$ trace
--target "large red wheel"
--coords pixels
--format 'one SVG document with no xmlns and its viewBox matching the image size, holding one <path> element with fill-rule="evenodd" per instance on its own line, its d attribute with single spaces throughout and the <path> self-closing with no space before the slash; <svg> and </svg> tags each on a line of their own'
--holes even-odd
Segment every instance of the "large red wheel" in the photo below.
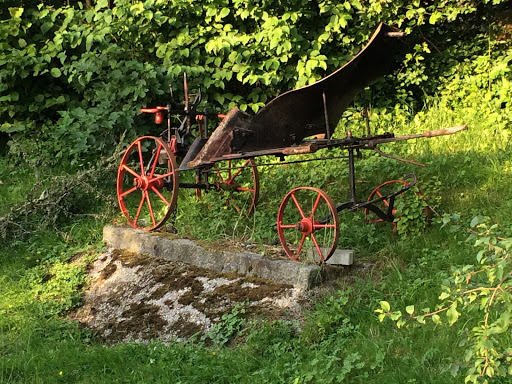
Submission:
<svg viewBox="0 0 512 384">
<path fill-rule="evenodd" d="M 222 193 L 222 200 L 228 208 L 233 208 L 239 215 L 248 216 L 254 212 L 259 196 L 259 175 L 254 158 L 249 159 L 240 159 L 224 161 L 216 163 L 210 172 L 210 182 L 216 186 L 217 191 Z"/>
<path fill-rule="evenodd" d="M 306 261 L 313 260 L 319 264 L 325 262 L 335 251 L 339 237 L 339 219 L 336 207 L 331 198 L 323 191 L 317 188 L 309 187 L 299 187 L 290 191 L 284 198 L 279 208 L 277 219 L 277 231 L 282 246 L 286 254 L 292 259 L 298 261 Z"/>
<path fill-rule="evenodd" d="M 176 161 L 174 155 L 166 143 L 159 137 L 145 136 L 137 139 L 130 145 L 124 154 L 118 169 L 117 182 L 117 193 L 120 209 L 132 227 L 145 230 L 151 230 L 159 228 L 164 224 L 176 207 L 179 184 L 179 180 Z"/>
<path fill-rule="evenodd" d="M 370 201 L 379 197 L 382 197 L 401 189 L 407 185 L 407 182 L 402 180 L 390 180 L 376 187 L 370 194 L 367 201 Z M 383 220 L 376 215 L 370 210 L 367 208 L 365 208 L 364 213 L 365 222 L 369 224 L 372 223 L 382 222 Z M 379 202 L 373 204 L 378 207 L 382 212 L 387 213 L 390 203 L 388 199 L 384 199 Z M 392 209 L 393 216 L 397 213 L 397 209 Z M 396 231 L 396 223 L 393 223 L 394 231 Z"/>
</svg>

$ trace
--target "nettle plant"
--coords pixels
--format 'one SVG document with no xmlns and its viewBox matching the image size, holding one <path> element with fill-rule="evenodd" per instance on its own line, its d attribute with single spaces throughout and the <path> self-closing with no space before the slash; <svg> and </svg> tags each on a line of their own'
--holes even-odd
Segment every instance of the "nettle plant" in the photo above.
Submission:
<svg viewBox="0 0 512 384">
<path fill-rule="evenodd" d="M 461 367 L 466 369 L 465 383 L 488 383 L 501 377 L 512 378 L 512 347 L 509 329 L 512 324 L 512 238 L 500 237 L 497 225 L 487 225 L 487 218 L 479 216 L 473 219 L 470 226 L 470 236 L 468 241 L 474 241 L 474 246 L 478 251 L 475 264 L 452 268 L 451 276 L 444 281 L 438 304 L 435 309 L 425 308 L 420 310 L 414 305 L 407 306 L 404 311 L 392 310 L 388 301 L 380 301 L 380 308 L 375 310 L 381 322 L 388 318 L 395 322 L 399 328 L 414 323 L 425 324 L 430 321 L 439 326 L 460 324 L 465 336 L 459 345 L 464 349 L 463 361 L 451 363 L 452 375 L 457 375 Z"/>
</svg>

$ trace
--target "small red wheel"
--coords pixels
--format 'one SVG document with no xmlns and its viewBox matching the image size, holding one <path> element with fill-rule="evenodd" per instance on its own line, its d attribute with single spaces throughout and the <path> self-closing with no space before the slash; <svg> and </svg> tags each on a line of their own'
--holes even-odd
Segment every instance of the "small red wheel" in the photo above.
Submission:
<svg viewBox="0 0 512 384">
<path fill-rule="evenodd" d="M 398 190 L 406 186 L 408 182 L 401 180 L 390 180 L 376 187 L 370 194 L 367 200 L 368 202 L 376 198 L 385 196 Z M 373 223 L 382 222 L 383 220 L 373 213 L 367 208 L 365 208 L 364 213 L 365 222 L 369 224 Z M 384 199 L 374 204 L 385 213 L 387 213 L 390 204 L 387 199 Z M 393 216 L 397 213 L 397 209 L 392 209 Z M 396 231 L 396 223 L 393 222 L 394 231 Z"/>
<path fill-rule="evenodd" d="M 169 147 L 160 137 L 145 136 L 136 139 L 128 148 L 122 157 L 117 176 L 117 193 L 120 209 L 132 227 L 149 231 L 161 227 L 175 209 L 178 195 L 179 179 L 175 157 Z"/>
<path fill-rule="evenodd" d="M 331 198 L 323 191 L 317 188 L 309 187 L 299 187 L 290 191 L 284 198 L 279 208 L 277 219 L 277 229 L 279 238 L 284 251 L 292 260 L 301 261 L 311 258 L 320 264 L 326 261 L 335 251 L 339 237 L 339 219 L 336 207 Z"/>
<path fill-rule="evenodd" d="M 259 196 L 259 176 L 255 161 L 252 157 L 248 159 L 242 159 L 230 160 L 216 163 L 209 174 L 213 178 L 212 182 L 218 191 L 224 194 L 225 202 L 226 206 L 234 208 L 240 215 L 249 216 L 254 212 Z"/>
</svg>

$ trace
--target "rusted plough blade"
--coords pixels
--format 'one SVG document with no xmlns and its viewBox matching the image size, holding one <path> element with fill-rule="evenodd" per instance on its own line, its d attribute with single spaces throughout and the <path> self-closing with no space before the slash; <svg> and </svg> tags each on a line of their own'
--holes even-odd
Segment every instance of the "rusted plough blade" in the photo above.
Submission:
<svg viewBox="0 0 512 384">
<path fill-rule="evenodd" d="M 262 153 L 273 149 L 290 147 L 301 143 L 304 138 L 317 134 L 325 133 L 329 138 L 343 112 L 359 92 L 390 72 L 393 62 L 393 54 L 398 46 L 401 33 L 394 28 L 381 23 L 365 47 L 349 62 L 328 76 L 311 85 L 286 92 L 271 101 L 253 117 L 235 107 L 231 110 L 193 161 L 188 164 L 192 167 L 199 166 L 216 161 L 228 155 L 258 151 Z"/>
</svg>

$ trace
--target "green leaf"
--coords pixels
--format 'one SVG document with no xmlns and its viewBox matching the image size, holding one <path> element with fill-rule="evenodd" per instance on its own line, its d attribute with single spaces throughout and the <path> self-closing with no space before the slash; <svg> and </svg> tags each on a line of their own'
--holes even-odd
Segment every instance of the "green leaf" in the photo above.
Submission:
<svg viewBox="0 0 512 384">
<path fill-rule="evenodd" d="M 433 12 L 429 19 L 429 23 L 432 24 L 436 24 L 437 21 L 442 18 L 442 14 L 439 12 Z"/>
<path fill-rule="evenodd" d="M 96 4 L 95 10 L 101 10 L 103 8 L 107 8 L 108 6 L 108 0 L 98 0 Z"/>
<path fill-rule="evenodd" d="M 60 77 L 61 75 L 62 74 L 60 69 L 58 68 L 52 68 L 51 71 L 51 75 L 56 78 Z"/>
<path fill-rule="evenodd" d="M 380 301 L 380 305 L 383 311 L 388 312 L 390 311 L 390 304 L 386 301 Z"/>
<path fill-rule="evenodd" d="M 482 223 L 486 221 L 487 220 L 485 216 L 480 215 L 473 218 L 470 224 L 470 227 L 473 228 L 477 226 L 477 225 Z"/>
<path fill-rule="evenodd" d="M 457 302 L 456 302 L 447 310 L 446 315 L 450 326 L 454 324 L 458 319 L 460 315 L 460 314 L 457 310 Z"/>
<path fill-rule="evenodd" d="M 221 95 L 217 93 L 214 96 L 215 100 L 220 104 L 223 105 L 225 100 L 224 96 Z"/>
<path fill-rule="evenodd" d="M 43 23 L 41 27 L 41 32 L 44 34 L 46 34 L 53 26 L 54 25 L 53 22 L 48 21 L 44 23 Z"/>
<path fill-rule="evenodd" d="M 413 314 L 415 309 L 414 305 L 411 305 L 406 307 L 406 312 L 410 315 L 412 315 Z"/>
<path fill-rule="evenodd" d="M 22 8 L 16 8 L 12 7 L 14 8 L 9 8 L 9 12 L 12 18 L 20 18 L 24 11 L 24 9 Z"/>
<path fill-rule="evenodd" d="M 23 48 L 27 46 L 27 42 L 23 39 L 21 37 L 18 41 L 18 43 L 21 49 L 22 48 Z"/>
<path fill-rule="evenodd" d="M 450 294 L 447 292 L 442 292 L 440 296 L 439 297 L 440 300 L 444 300 L 448 298 L 449 296 L 450 298 Z"/>
<path fill-rule="evenodd" d="M 230 9 L 228 8 L 224 8 L 220 11 L 219 16 L 221 19 L 225 17 L 230 13 Z"/>
</svg>

